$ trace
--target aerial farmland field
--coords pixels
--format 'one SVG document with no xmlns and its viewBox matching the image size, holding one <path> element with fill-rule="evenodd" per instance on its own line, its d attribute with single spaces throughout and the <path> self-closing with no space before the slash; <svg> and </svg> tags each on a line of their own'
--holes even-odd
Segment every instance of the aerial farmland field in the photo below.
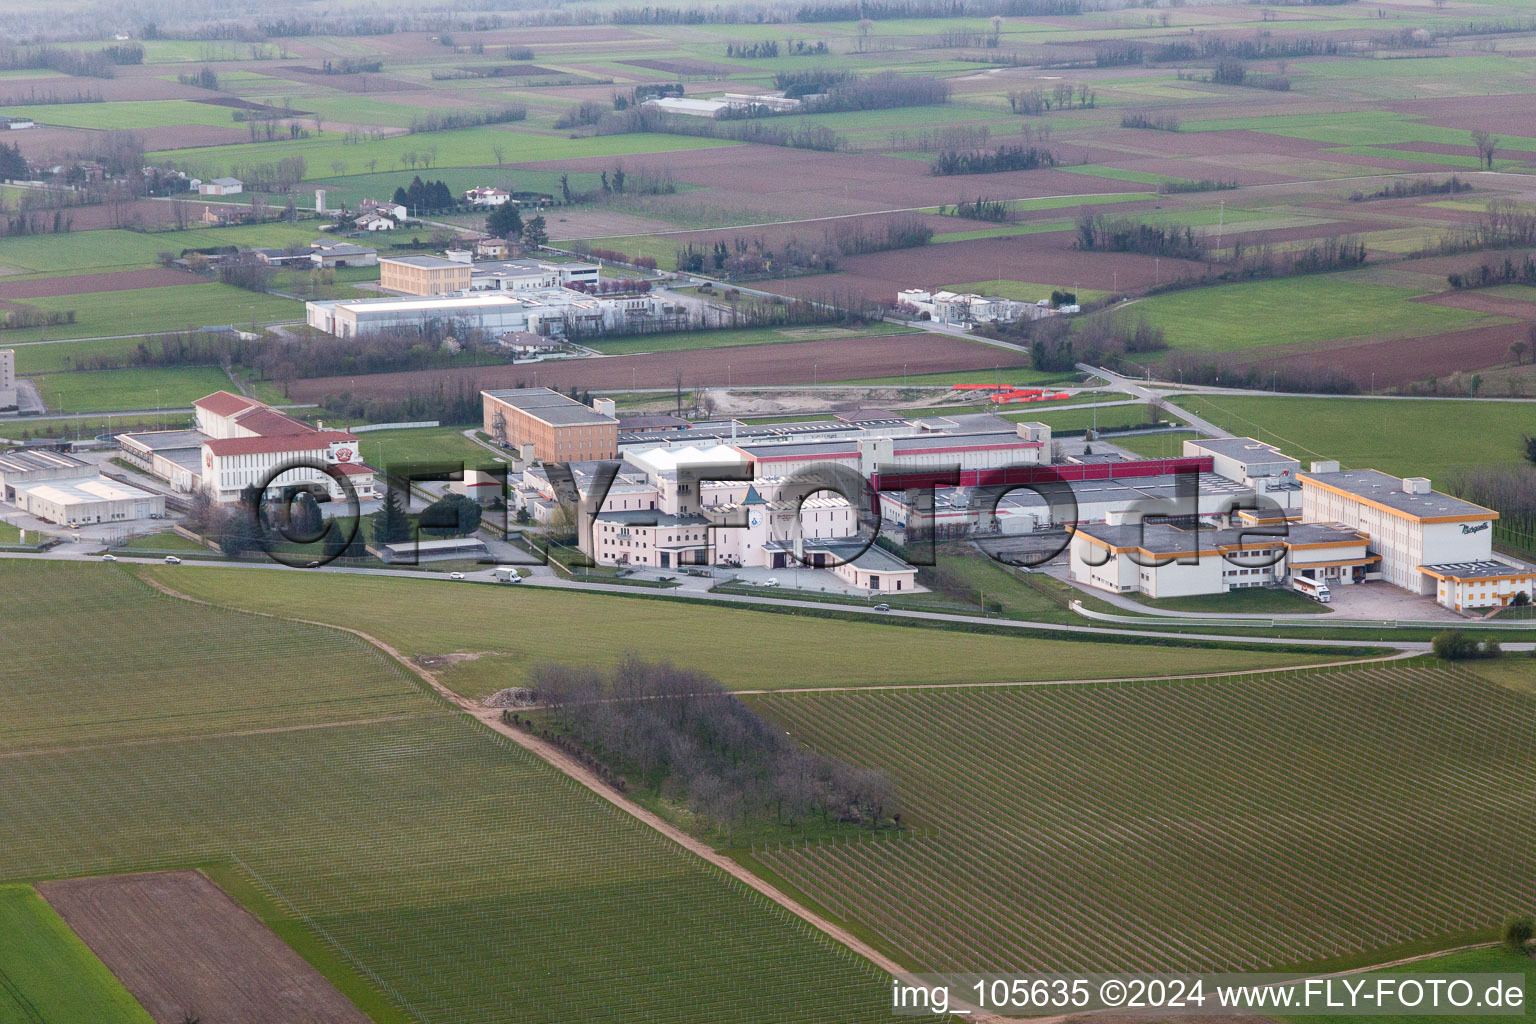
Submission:
<svg viewBox="0 0 1536 1024">
<path fill-rule="evenodd" d="M 1084 970 L 1111 965 L 1153 972 L 1179 966 L 1215 971 L 1372 962 L 1397 952 L 1486 935 L 1502 921 L 1507 906 L 1529 898 L 1529 853 L 1495 823 L 1507 814 L 1529 813 L 1521 775 L 1536 737 L 1529 701 L 1463 671 L 1429 665 L 1387 665 L 1328 672 L 1298 672 L 1185 683 L 790 695 L 754 698 L 788 729 L 815 745 L 894 772 L 902 779 L 913 830 L 898 838 L 829 846 L 758 847 L 753 856 L 837 914 L 875 929 L 914 964 L 931 971 Z"/>
<path fill-rule="evenodd" d="M 797 0 L 793 3 L 413 2 L 6 0 L 0 22 L 0 1024 L 889 1024 L 902 1019 L 1002 1021 L 958 1003 L 914 1019 L 893 1014 L 909 972 L 1525 972 L 1536 944 L 1536 260 L 1536 11 L 1529 0 Z M 1073 489 L 1076 512 L 1059 514 L 985 499 L 1050 479 Z M 506 467 L 501 481 L 392 478 L 420 462 Z M 1147 500 L 1182 494 L 1198 466 L 1197 515 L 1144 516 Z M 1311 462 L 1382 471 L 1385 481 L 1344 472 L 1321 499 Z M 1254 531 L 1268 539 L 1262 567 L 1242 559 Z"/>
</svg>

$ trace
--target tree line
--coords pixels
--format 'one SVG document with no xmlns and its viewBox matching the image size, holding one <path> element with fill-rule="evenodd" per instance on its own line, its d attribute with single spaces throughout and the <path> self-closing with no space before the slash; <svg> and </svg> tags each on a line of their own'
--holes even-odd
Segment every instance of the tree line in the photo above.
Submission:
<svg viewBox="0 0 1536 1024">
<path fill-rule="evenodd" d="M 549 738 L 574 744 L 602 767 L 604 776 L 621 788 L 637 788 L 685 806 L 712 828 L 728 833 L 759 822 L 791 826 L 813 817 L 825 823 L 855 823 L 872 829 L 900 822 L 895 784 L 882 771 L 854 766 L 794 744 L 781 728 L 759 715 L 711 676 L 664 662 L 646 662 L 631 654 L 610 670 L 559 664 L 536 665 L 530 676 L 535 699 L 548 708 L 527 725 Z"/>
<path fill-rule="evenodd" d="M 1191 226 L 1147 224 L 1130 218 L 1110 217 L 1085 210 L 1076 219 L 1077 245 L 1078 249 L 1115 252 L 1128 252 L 1161 257 L 1197 260 L 1206 256 L 1206 245 L 1203 236 L 1197 236 Z"/>
<path fill-rule="evenodd" d="M 1029 170 L 1057 166 L 1058 158 L 1054 151 L 1040 145 L 1002 145 L 991 151 L 975 150 L 966 152 L 947 150 L 938 154 L 932 166 L 931 173 L 936 176 Z"/>
</svg>

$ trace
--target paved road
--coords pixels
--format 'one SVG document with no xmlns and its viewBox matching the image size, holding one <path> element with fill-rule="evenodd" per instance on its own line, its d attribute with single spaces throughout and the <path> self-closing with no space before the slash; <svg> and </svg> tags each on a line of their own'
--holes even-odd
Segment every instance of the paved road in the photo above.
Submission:
<svg viewBox="0 0 1536 1024">
<path fill-rule="evenodd" d="M 1170 399 L 1168 391 L 1135 380 L 1101 367 L 1096 367 L 1086 363 L 1078 363 L 1077 368 L 1082 372 L 1104 379 L 1112 390 L 1131 395 L 1147 402 L 1160 401 L 1167 410 L 1179 416 L 1200 432 L 1210 437 L 1229 437 L 1228 432 L 1208 421 L 1194 415 L 1179 407 Z"/>
</svg>

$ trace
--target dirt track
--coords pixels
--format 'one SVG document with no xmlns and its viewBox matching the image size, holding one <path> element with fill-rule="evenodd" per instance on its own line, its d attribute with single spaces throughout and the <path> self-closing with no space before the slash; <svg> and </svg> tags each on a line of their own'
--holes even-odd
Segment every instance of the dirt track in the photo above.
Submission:
<svg viewBox="0 0 1536 1024">
<path fill-rule="evenodd" d="M 598 389 L 673 387 L 681 377 L 683 387 L 814 384 L 849 380 L 1026 365 L 1026 355 L 953 337 L 913 334 L 812 342 L 789 342 L 475 368 L 306 379 L 293 382 L 288 390 L 291 401 L 309 402 L 344 393 L 374 397 L 399 397 L 440 385 L 453 390 L 461 383 L 477 388 L 541 387 Z"/>
<path fill-rule="evenodd" d="M 255 917 L 199 872 L 183 870 L 40 883 L 38 890 L 67 923 L 159 1023 L 180 1024 L 190 1015 L 221 1024 L 368 1024 L 368 1019 L 343 994 Z"/>
</svg>

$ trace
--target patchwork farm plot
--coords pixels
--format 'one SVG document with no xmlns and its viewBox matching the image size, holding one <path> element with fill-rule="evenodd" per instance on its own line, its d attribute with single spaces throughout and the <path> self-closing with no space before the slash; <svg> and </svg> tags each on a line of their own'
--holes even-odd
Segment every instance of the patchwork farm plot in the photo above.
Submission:
<svg viewBox="0 0 1536 1024">
<path fill-rule="evenodd" d="M 805 742 L 897 776 L 914 830 L 896 839 L 758 848 L 753 856 L 836 914 L 874 930 L 915 967 L 944 971 L 1061 970 L 1260 970 L 1284 965 L 1366 963 L 1389 959 L 1392 952 L 1487 935 L 1513 907 L 1535 898 L 1532 851 L 1500 823 L 1532 814 L 1530 755 L 1536 752 L 1536 704 L 1461 670 L 1407 663 L 1371 667 L 1156 684 L 779 695 L 753 699 Z"/>
<path fill-rule="evenodd" d="M 112 611 L 75 619 L 70 672 L 49 674 L 94 691 L 90 707 L 131 656 L 145 674 L 157 673 L 153 703 L 115 685 L 114 699 L 133 700 L 159 724 L 148 729 L 132 716 L 93 722 L 83 700 L 73 712 L 32 696 L 43 678 L 27 665 L 33 648 L 8 628 L 0 687 L 10 706 L 0 797 L 10 836 L 0 859 L 0 879 L 57 879 L 203 866 L 376 1022 L 551 1020 L 676 1021 L 699 1013 L 724 1021 L 876 1020 L 883 988 L 868 967 L 515 745 L 441 709 L 412 685 L 399 665 L 348 635 L 338 650 L 330 630 L 170 603 L 111 566 L 10 563 L 0 568 L 5 617 L 56 623 L 85 604 Z M 393 691 L 397 713 L 379 716 L 379 705 L 331 703 L 331 694 Z M 181 702 L 209 713 L 176 717 Z"/>
</svg>

